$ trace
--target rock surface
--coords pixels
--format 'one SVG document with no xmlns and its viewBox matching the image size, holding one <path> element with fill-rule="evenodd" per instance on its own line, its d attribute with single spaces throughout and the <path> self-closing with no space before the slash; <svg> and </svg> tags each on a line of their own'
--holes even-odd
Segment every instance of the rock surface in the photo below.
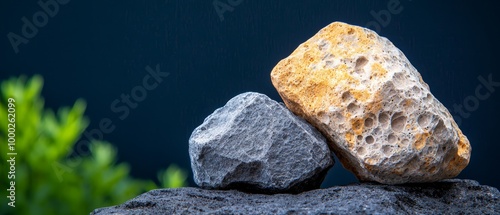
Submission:
<svg viewBox="0 0 500 215">
<path fill-rule="evenodd" d="M 117 206 L 98 209 L 91 213 L 95 215 L 116 214 L 319 214 L 323 213 L 328 214 L 454 214 L 500 214 L 500 193 L 496 188 L 478 185 L 477 181 L 452 179 L 428 184 L 412 184 L 396 186 L 366 183 L 315 190 L 302 193 L 297 195 L 287 194 L 266 195 L 260 194 L 249 194 L 232 190 L 222 191 L 206 190 L 195 188 L 161 189 L 148 192 Z"/>
<path fill-rule="evenodd" d="M 428 86 L 403 53 L 387 39 L 368 29 L 339 22 L 334 22 L 321 30 L 314 36 L 301 45 L 288 57 L 279 62 L 271 74 L 272 82 L 288 108 L 296 114 L 303 117 L 321 131 L 329 141 L 331 147 L 344 166 L 351 171 L 362 181 L 375 181 L 386 184 L 395 184 L 419 182 L 431 182 L 454 177 L 460 173 L 469 163 L 471 149 L 468 139 L 462 133 L 446 108 L 432 95 Z"/>
<path fill-rule="evenodd" d="M 334 161 L 325 139 L 316 129 L 301 118 L 296 116 L 284 106 L 259 93 L 243 93 L 233 98 L 223 107 L 218 109 L 204 120 L 203 124 L 194 130 L 189 140 L 189 152 L 195 181 L 201 188 L 216 189 L 237 189 L 252 192 L 272 193 L 285 192 L 295 193 L 318 188 L 323 180 L 329 168 L 333 165 Z"/>
</svg>

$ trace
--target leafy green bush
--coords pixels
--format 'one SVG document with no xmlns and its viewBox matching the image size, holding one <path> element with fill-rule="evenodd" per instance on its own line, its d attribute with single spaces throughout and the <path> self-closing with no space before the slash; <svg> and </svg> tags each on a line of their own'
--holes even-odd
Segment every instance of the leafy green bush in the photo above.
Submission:
<svg viewBox="0 0 500 215">
<path fill-rule="evenodd" d="M 134 179 L 129 176 L 129 167 L 123 163 L 116 164 L 116 151 L 111 144 L 100 141 L 92 141 L 90 148 L 91 154 L 86 156 L 74 155 L 68 155 L 88 124 L 88 120 L 83 116 L 86 106 L 84 100 L 77 100 L 71 108 L 65 107 L 60 109 L 55 113 L 44 108 L 44 101 L 40 95 L 44 80 L 39 76 L 35 76 L 28 80 L 24 77 L 12 78 L 1 83 L 0 108 L 0 140 L 1 146 L 0 179 L 2 186 L 0 202 L 0 210 L 2 214 L 87 214 L 95 208 L 119 204 L 148 190 L 158 188 L 156 184 L 151 181 Z M 7 160 L 12 156 L 6 155 L 10 151 L 7 144 L 8 130 L 8 98 L 13 98 L 15 107 L 15 150 L 17 154 L 15 160 L 15 208 L 8 206 L 9 199 L 4 197 L 9 195 L 6 189 L 10 187 L 10 181 L 7 174 L 10 166 Z M 187 174 L 173 164 L 168 169 L 159 173 L 158 178 L 162 187 L 180 187 L 186 185 Z"/>
</svg>

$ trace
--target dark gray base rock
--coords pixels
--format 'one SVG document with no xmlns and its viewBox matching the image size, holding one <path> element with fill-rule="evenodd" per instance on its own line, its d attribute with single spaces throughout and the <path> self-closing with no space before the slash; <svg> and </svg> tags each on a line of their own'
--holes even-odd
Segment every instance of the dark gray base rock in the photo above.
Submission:
<svg viewBox="0 0 500 215">
<path fill-rule="evenodd" d="M 98 209 L 91 213 L 100 215 L 109 214 L 454 214 L 500 214 L 500 192 L 496 188 L 479 185 L 477 181 L 452 179 L 434 183 L 424 184 L 396 185 L 386 185 L 366 183 L 335 187 L 310 191 L 296 195 L 290 194 L 277 194 L 273 195 L 255 194 L 249 194 L 232 190 L 226 191 L 206 190 L 195 188 L 161 189 L 148 192 L 117 206 Z"/>
<path fill-rule="evenodd" d="M 218 109 L 205 119 L 203 123 L 194 130 L 189 140 L 189 152 L 195 181 L 200 187 L 208 189 L 237 189 L 242 191 L 258 193 L 296 193 L 319 188 L 329 168 L 333 165 L 334 161 L 325 138 L 312 126 L 303 119 L 295 115 L 284 106 L 262 94 L 249 92 L 241 94 L 233 98 L 223 107 Z"/>
</svg>

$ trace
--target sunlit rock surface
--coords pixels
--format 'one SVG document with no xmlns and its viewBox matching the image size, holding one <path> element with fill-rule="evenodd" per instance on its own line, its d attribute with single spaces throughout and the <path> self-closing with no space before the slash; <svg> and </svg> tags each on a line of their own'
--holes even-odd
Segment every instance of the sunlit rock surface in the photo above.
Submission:
<svg viewBox="0 0 500 215">
<path fill-rule="evenodd" d="M 335 22 L 322 29 L 315 35 L 297 48 L 291 55 L 280 61 L 271 73 L 272 82 L 289 109 L 304 118 L 320 130 L 330 142 L 332 148 L 344 166 L 351 171 L 361 180 L 392 184 L 415 182 L 430 182 L 455 177 L 469 164 L 471 149 L 468 139 L 462 133 L 446 108 L 435 98 L 417 70 L 412 65 L 402 52 L 387 39 L 368 29 L 339 22 Z"/>
<path fill-rule="evenodd" d="M 205 119 L 203 123 L 194 130 L 189 140 L 189 152 L 195 181 L 200 187 L 210 189 L 235 189 L 258 193 L 279 193 L 286 192 L 295 193 L 318 188 L 323 180 L 328 170 L 333 164 L 333 158 L 325 139 L 316 129 L 301 118 L 296 116 L 284 106 L 259 93 L 243 93 L 233 98 L 223 107 L 218 109 Z"/>
</svg>

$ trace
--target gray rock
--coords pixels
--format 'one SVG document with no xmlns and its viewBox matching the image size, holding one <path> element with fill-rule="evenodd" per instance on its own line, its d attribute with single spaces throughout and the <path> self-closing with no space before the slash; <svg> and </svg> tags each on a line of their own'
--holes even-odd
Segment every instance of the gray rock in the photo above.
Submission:
<svg viewBox="0 0 500 215">
<path fill-rule="evenodd" d="M 195 188 L 161 189 L 148 192 L 117 206 L 98 209 L 91 213 L 96 215 L 113 214 L 454 214 L 500 214 L 500 192 L 496 188 L 479 185 L 477 181 L 452 179 L 428 184 L 387 185 L 367 183 L 321 189 L 305 192 L 297 195 L 287 194 L 266 195 L 260 194 L 249 194 L 233 190 L 225 191 L 206 190 Z"/>
<path fill-rule="evenodd" d="M 323 180 L 329 168 L 333 165 L 334 161 L 325 139 L 318 131 L 304 120 L 294 115 L 284 106 L 262 94 L 249 92 L 241 94 L 233 98 L 223 107 L 218 109 L 204 120 L 203 124 L 194 130 L 189 140 L 189 152 L 195 181 L 200 187 L 210 189 L 236 189 L 249 192 L 268 193 L 277 193 L 288 192 L 295 193 L 318 188 Z"/>
</svg>

